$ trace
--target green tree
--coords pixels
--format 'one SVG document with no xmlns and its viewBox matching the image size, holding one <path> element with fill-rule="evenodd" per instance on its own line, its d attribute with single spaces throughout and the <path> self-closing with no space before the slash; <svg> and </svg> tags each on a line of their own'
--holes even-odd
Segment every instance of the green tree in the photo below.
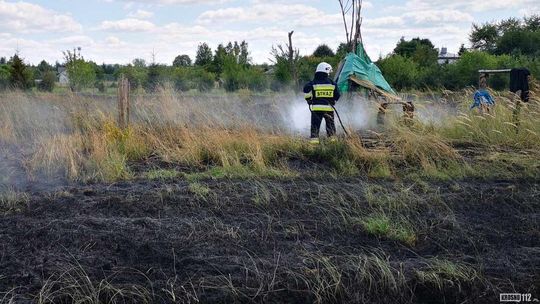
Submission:
<svg viewBox="0 0 540 304">
<path fill-rule="evenodd" d="M 505 32 L 512 31 L 520 30 L 522 26 L 521 20 L 512 17 L 501 21 L 497 24 L 497 29 L 500 35 L 504 34 Z"/>
<path fill-rule="evenodd" d="M 5 65 L 7 62 L 5 57 L 0 57 L 0 65 Z"/>
<path fill-rule="evenodd" d="M 137 58 L 132 61 L 133 66 L 139 68 L 145 68 L 147 67 L 146 60 L 139 58 Z"/>
<path fill-rule="evenodd" d="M 201 68 L 196 68 L 191 71 L 192 72 L 191 76 L 190 76 L 194 83 L 194 87 L 200 91 L 201 92 L 206 92 L 211 91 L 214 87 L 215 83 L 216 75 Z"/>
<path fill-rule="evenodd" d="M 506 32 L 500 38 L 497 42 L 495 54 L 508 54 L 517 55 L 521 54 L 531 56 L 536 56 L 540 55 L 540 31 L 530 31 L 518 29 Z"/>
<path fill-rule="evenodd" d="M 139 89 L 137 88 L 142 87 L 146 80 L 148 72 L 147 68 L 143 67 L 138 67 L 132 64 L 128 64 L 130 65 L 124 66 L 119 68 L 116 73 L 116 77 L 123 75 L 127 78 L 130 84 L 131 89 L 134 90 Z"/>
<path fill-rule="evenodd" d="M 215 51 L 215 55 L 213 56 L 213 60 L 211 64 L 210 70 L 214 73 L 218 75 L 218 76 L 222 74 L 224 69 L 225 63 L 228 60 L 233 61 L 233 57 L 228 53 L 231 52 L 231 48 L 227 49 L 223 44 L 219 44 Z"/>
<path fill-rule="evenodd" d="M 54 71 L 54 67 L 48 63 L 44 60 L 43 60 L 38 64 L 37 68 L 38 74 L 38 78 L 42 78 L 45 72 Z"/>
<path fill-rule="evenodd" d="M 458 55 L 461 56 L 468 51 L 464 44 L 461 44 L 459 51 L 458 50 Z"/>
<path fill-rule="evenodd" d="M 417 63 L 410 58 L 399 55 L 392 55 L 379 61 L 378 64 L 383 74 L 389 83 L 395 88 L 399 90 L 413 88 L 418 86 L 419 73 L 420 67 Z"/>
<path fill-rule="evenodd" d="M 56 74 L 55 72 L 51 70 L 47 70 L 41 74 L 41 80 L 39 84 L 38 85 L 38 89 L 41 91 L 51 92 L 54 90 L 56 81 Z"/>
<path fill-rule="evenodd" d="M 537 56 L 539 47 L 540 15 L 536 14 L 522 19 L 510 18 L 496 22 L 487 23 L 480 25 L 474 24 L 470 36 L 470 40 L 473 44 L 473 48 L 477 50 L 486 51 L 493 54 L 509 54 L 515 56 L 521 54 L 529 56 Z"/>
<path fill-rule="evenodd" d="M 162 84 L 162 80 L 160 71 L 161 69 L 160 65 L 155 64 L 153 64 L 149 66 L 148 70 L 148 74 L 146 80 L 144 84 L 144 87 L 147 92 L 156 92 Z"/>
<path fill-rule="evenodd" d="M 431 49 L 434 49 L 434 45 L 432 43 L 429 39 L 414 38 L 409 41 L 408 41 L 404 39 L 406 38 L 402 37 L 397 44 L 394 50 L 394 54 L 400 55 L 404 57 L 412 57 L 419 47 L 424 46 L 425 46 Z"/>
<path fill-rule="evenodd" d="M 343 58 L 344 57 L 350 52 L 351 52 L 352 45 L 345 42 L 344 43 L 340 43 L 337 49 L 336 54 L 339 58 Z"/>
<path fill-rule="evenodd" d="M 82 60 L 76 60 L 71 62 L 66 65 L 66 69 L 68 74 L 70 86 L 71 90 L 75 92 L 87 88 L 91 87 L 94 85 L 96 77 L 95 70 L 91 64 L 81 59 Z"/>
<path fill-rule="evenodd" d="M 499 31 L 496 25 L 490 23 L 486 23 L 481 25 L 473 24 L 473 28 L 469 38 L 472 44 L 472 47 L 477 50 L 492 52 L 494 51 L 499 35 Z"/>
<path fill-rule="evenodd" d="M 478 86 L 478 69 L 495 69 L 499 67 L 497 61 L 496 56 L 491 55 L 486 52 L 472 51 L 464 54 L 457 63 L 447 66 L 445 72 L 443 79 L 443 84 L 446 88 L 454 90 L 455 89 L 460 89 L 469 86 Z"/>
<path fill-rule="evenodd" d="M 331 57 L 335 56 L 335 54 L 333 50 L 327 45 L 325 44 L 320 44 L 315 50 L 313 54 L 313 56 L 318 58 Z"/>
<path fill-rule="evenodd" d="M 525 17 L 523 22 L 524 24 L 524 29 L 530 31 L 534 32 L 536 31 L 540 31 L 540 14 L 534 14 L 528 17 Z"/>
<path fill-rule="evenodd" d="M 216 50 L 210 70 L 219 76 L 223 73 L 226 64 L 230 62 L 236 63 L 237 67 L 248 67 L 250 64 L 250 59 L 249 55 L 248 44 L 244 41 L 240 43 L 236 42 L 228 42 L 227 45 L 219 44 Z"/>
<path fill-rule="evenodd" d="M 408 42 L 402 37 L 394 49 L 394 53 L 403 57 L 410 58 L 418 64 L 423 67 L 434 65 L 437 63 L 438 53 L 433 44 L 429 39 L 414 38 Z"/>
<path fill-rule="evenodd" d="M 240 52 L 238 56 L 238 62 L 240 65 L 247 66 L 251 63 L 251 59 L 249 56 L 248 44 L 246 41 L 242 41 L 239 46 L 240 48 Z"/>
<path fill-rule="evenodd" d="M 17 53 L 11 59 L 9 63 L 10 69 L 10 75 L 9 79 L 10 81 L 10 85 L 12 88 L 24 90 L 29 88 L 31 80 L 30 73 L 25 64 L 23 60 L 19 56 Z"/>
<path fill-rule="evenodd" d="M 85 88 L 93 87 L 95 83 L 96 78 L 96 74 L 93 63 L 86 62 L 80 53 L 80 48 L 78 49 L 74 49 L 72 53 L 70 50 L 64 51 L 65 65 L 69 80 L 70 87 L 73 92 L 79 91 Z"/>
<path fill-rule="evenodd" d="M 299 54 L 299 50 L 287 45 L 285 46 L 279 45 L 276 47 L 272 47 L 271 55 L 273 57 L 272 61 L 274 64 L 273 70 L 273 74 L 274 78 L 272 82 L 272 90 L 276 91 L 280 90 L 284 87 L 292 84 L 296 86 L 297 85 L 297 81 L 296 77 L 298 69 L 300 57 Z M 292 33 L 289 34 L 292 36 Z"/>
<path fill-rule="evenodd" d="M 185 55 L 180 55 L 175 58 L 173 62 L 173 66 L 176 67 L 184 67 L 191 66 L 192 62 L 190 57 L 189 56 L 184 54 Z"/>
<path fill-rule="evenodd" d="M 10 69 L 8 65 L 4 64 L 0 64 L 0 90 L 4 90 L 8 88 L 10 83 Z"/>
<path fill-rule="evenodd" d="M 197 66 L 207 66 L 211 64 L 213 60 L 213 58 L 212 49 L 205 43 L 201 43 L 203 44 L 199 44 L 196 55 L 195 64 Z"/>
</svg>

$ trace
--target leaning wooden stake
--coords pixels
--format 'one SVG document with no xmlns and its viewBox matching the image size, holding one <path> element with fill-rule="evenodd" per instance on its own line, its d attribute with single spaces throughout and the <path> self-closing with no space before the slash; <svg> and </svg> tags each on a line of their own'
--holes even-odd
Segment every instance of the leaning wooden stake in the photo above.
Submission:
<svg viewBox="0 0 540 304">
<path fill-rule="evenodd" d="M 129 126 L 130 108 L 130 102 L 129 98 L 130 88 L 129 80 L 123 75 L 122 75 L 118 83 L 118 124 L 121 129 L 125 129 Z"/>
<path fill-rule="evenodd" d="M 288 38 L 289 42 L 288 47 L 288 55 L 289 65 L 290 65 L 293 76 L 293 80 L 296 88 L 299 86 L 298 74 L 296 66 L 295 57 L 295 53 L 296 53 L 293 47 L 292 36 L 294 33 L 294 31 L 292 31 L 288 33 Z"/>
</svg>

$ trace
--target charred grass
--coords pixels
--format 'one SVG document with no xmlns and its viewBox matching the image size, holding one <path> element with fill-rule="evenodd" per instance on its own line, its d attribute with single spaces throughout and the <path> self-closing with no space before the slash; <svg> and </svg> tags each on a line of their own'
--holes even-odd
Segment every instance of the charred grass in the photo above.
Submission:
<svg viewBox="0 0 540 304">
<path fill-rule="evenodd" d="M 440 303 L 472 301 L 476 303 L 491 303 L 498 299 L 498 292 L 511 290 L 537 293 L 539 261 L 536 254 L 539 248 L 538 203 L 540 188 L 535 181 L 499 182 L 486 185 L 478 181 L 457 182 L 452 186 L 442 183 L 417 184 L 413 181 L 398 183 L 349 178 L 320 180 L 207 180 L 188 182 L 180 179 L 164 181 L 134 181 L 109 185 L 99 184 L 73 187 L 55 195 L 31 195 L 26 211 L 5 215 L 0 225 L 0 233 L 9 241 L 3 242 L 2 272 L 0 288 L 9 299 L 36 301 L 40 303 L 193 303 L 232 302 L 359 303 Z M 25 255 L 12 254 L 25 251 Z"/>
</svg>

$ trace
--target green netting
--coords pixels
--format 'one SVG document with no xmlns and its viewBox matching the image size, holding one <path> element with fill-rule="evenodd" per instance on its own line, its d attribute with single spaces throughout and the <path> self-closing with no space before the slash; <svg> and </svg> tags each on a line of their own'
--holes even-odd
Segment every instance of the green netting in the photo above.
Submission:
<svg viewBox="0 0 540 304">
<path fill-rule="evenodd" d="M 350 52 L 346 57 L 337 81 L 337 84 L 341 92 L 350 92 L 350 84 L 349 77 L 353 75 L 357 78 L 364 81 L 368 81 L 382 90 L 395 95 L 395 92 L 385 79 L 380 69 L 374 64 L 366 53 L 362 44 L 359 43 L 356 54 Z"/>
</svg>

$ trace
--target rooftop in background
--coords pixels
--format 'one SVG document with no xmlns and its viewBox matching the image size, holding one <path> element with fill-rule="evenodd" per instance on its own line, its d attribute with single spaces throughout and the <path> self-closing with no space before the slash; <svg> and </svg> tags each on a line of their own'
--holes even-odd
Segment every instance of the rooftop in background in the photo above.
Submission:
<svg viewBox="0 0 540 304">
<path fill-rule="evenodd" d="M 448 53 L 448 51 L 447 47 L 442 47 L 439 53 L 438 58 L 438 63 L 441 64 L 450 64 L 454 63 L 460 58 L 459 54 L 452 53 Z"/>
</svg>

